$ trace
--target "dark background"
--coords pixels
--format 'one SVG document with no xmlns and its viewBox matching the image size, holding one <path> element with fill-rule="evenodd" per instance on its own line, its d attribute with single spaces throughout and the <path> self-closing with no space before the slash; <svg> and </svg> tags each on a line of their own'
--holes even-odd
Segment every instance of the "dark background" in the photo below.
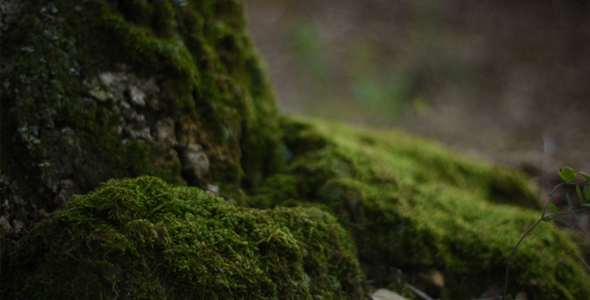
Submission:
<svg viewBox="0 0 590 300">
<path fill-rule="evenodd" d="M 561 166 L 569 166 L 586 172 L 590 172 L 590 119 L 590 1 L 555 1 L 371 0 L 247 0 L 247 15 L 250 31 L 261 54 L 268 64 L 279 107 L 283 113 L 308 115 L 340 120 L 357 125 L 386 128 L 398 128 L 441 141 L 465 154 L 521 167 L 538 175 L 542 170 L 555 174 Z"/>
</svg>

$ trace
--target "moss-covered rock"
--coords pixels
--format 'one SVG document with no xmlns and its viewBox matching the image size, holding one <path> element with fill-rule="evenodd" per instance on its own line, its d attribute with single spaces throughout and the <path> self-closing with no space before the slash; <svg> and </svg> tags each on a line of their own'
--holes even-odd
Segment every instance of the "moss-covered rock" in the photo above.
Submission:
<svg viewBox="0 0 590 300">
<path fill-rule="evenodd" d="M 334 213 L 354 237 L 359 250 L 359 258 L 368 277 L 379 287 L 395 282 L 397 268 L 403 270 L 411 282 L 427 290 L 428 283 L 421 284 L 419 278 L 422 273 L 437 270 L 444 275 L 444 288 L 430 290 L 434 296 L 446 299 L 463 299 L 478 298 L 491 285 L 503 286 L 506 262 L 513 247 L 521 236 L 540 216 L 534 188 L 517 170 L 495 167 L 462 159 L 440 146 L 400 132 L 363 130 L 337 124 L 315 121 L 304 121 L 285 118 L 282 123 L 285 133 L 286 150 L 292 158 L 286 171 L 270 176 L 250 199 L 252 206 L 271 207 L 277 205 L 319 207 Z M 576 256 L 584 256 L 576 244 L 550 223 L 537 228 L 523 243 L 516 254 L 508 291 L 514 295 L 523 290 L 531 299 L 584 299 L 590 297 L 590 286 L 586 284 L 590 277 Z"/>
<path fill-rule="evenodd" d="M 428 291 L 447 300 L 477 298 L 489 287 L 503 284 L 505 262 L 515 242 L 539 216 L 534 189 L 520 172 L 462 159 L 442 147 L 398 132 L 354 129 L 336 124 L 279 117 L 267 81 L 245 33 L 241 4 L 233 0 L 120 0 L 56 1 L 30 0 L 17 5 L 10 1 L 2 2 L 1 130 L 0 185 L 0 230 L 21 230 L 3 239 L 2 264 L 2 298 L 86 299 L 90 298 L 315 299 L 362 298 L 363 275 L 377 286 L 395 285 L 396 270 L 400 268 L 412 283 L 428 289 L 419 279 L 423 273 L 441 274 L 445 284 Z M 589 277 L 575 256 L 584 257 L 573 241 L 550 224 L 539 228 L 523 242 L 515 258 L 509 289 L 510 293 L 525 291 L 530 299 L 590 299 Z M 111 181 L 95 192 L 76 198 L 68 205 L 74 194 L 87 194 L 109 179 L 153 175 L 132 180 Z M 66 207 L 63 211 L 32 228 L 32 224 Z M 187 184 L 221 194 L 221 199 Z"/>
<path fill-rule="evenodd" d="M 107 179 L 150 175 L 159 177 L 170 183 L 185 184 L 218 190 L 219 185 L 230 184 L 234 188 L 220 190 L 235 192 L 253 187 L 265 176 L 277 170 L 282 164 L 280 153 L 278 117 L 266 76 L 262 70 L 245 33 L 242 4 L 232 0 L 221 1 L 205 0 L 183 1 L 154 0 L 146 1 L 125 0 L 55 1 L 32 0 L 8 12 L 3 9 L 2 61 L 1 160 L 2 196 L 2 215 L 10 220 L 17 219 L 30 223 L 42 211 L 49 213 L 64 207 L 74 194 L 89 192 Z"/>
<path fill-rule="evenodd" d="M 356 259 L 353 245 L 349 235 L 330 214 L 316 209 L 292 208 L 279 208 L 263 210 L 236 207 L 211 193 L 190 187 L 171 187 L 153 176 L 118 181 L 112 180 L 88 195 L 76 197 L 66 209 L 53 218 L 40 223 L 25 237 L 16 242 L 5 242 L 2 255 L 2 299 L 9 299 L 186 299 L 363 299 L 363 277 Z"/>
</svg>

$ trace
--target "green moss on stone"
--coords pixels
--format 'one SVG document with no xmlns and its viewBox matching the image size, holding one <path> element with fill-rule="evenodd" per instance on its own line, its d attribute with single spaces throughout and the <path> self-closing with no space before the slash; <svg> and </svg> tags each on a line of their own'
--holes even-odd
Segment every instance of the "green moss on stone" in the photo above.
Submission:
<svg viewBox="0 0 590 300">
<path fill-rule="evenodd" d="M 361 299 L 362 275 L 358 271 L 357 255 L 365 273 L 376 285 L 387 286 L 395 280 L 392 268 L 401 268 L 416 285 L 419 272 L 435 269 L 443 273 L 446 283 L 438 296 L 447 299 L 477 298 L 488 286 L 503 284 L 504 264 L 515 242 L 539 215 L 534 189 L 519 171 L 464 160 L 438 145 L 399 132 L 362 130 L 329 123 L 278 118 L 266 76 L 245 33 L 242 4 L 233 0 L 194 0 L 190 1 L 134 0 L 47 1 L 33 0 L 17 26 L 22 38 L 3 43 L 3 57 L 8 52 L 17 64 L 2 83 L 3 102 L 0 131 L 5 142 L 1 144 L 2 194 L 10 205 L 1 214 L 31 223 L 38 212 L 62 209 L 69 198 L 61 194 L 87 193 L 108 179 L 152 175 L 179 186 L 172 187 L 157 179 L 144 177 L 133 180 L 111 181 L 95 192 L 75 199 L 65 211 L 42 223 L 18 241 L 8 241 L 2 252 L 3 290 L 8 298 L 75 299 L 99 298 L 208 299 Z M 590 299 L 587 274 L 574 256 L 582 254 L 573 242 L 550 224 L 537 229 L 521 246 L 516 256 L 509 288 L 511 294 L 524 290 L 531 299 Z M 134 104 L 129 86 L 124 100 L 111 100 L 103 77 L 154 83 L 155 107 Z M 183 166 L 178 155 L 190 145 L 208 157 L 208 173 L 194 180 L 182 177 Z M 168 124 L 160 142 L 125 132 L 137 126 L 157 136 L 159 123 Z M 222 200 L 195 188 L 181 187 L 187 182 L 192 185 L 221 187 Z M 231 203 L 263 209 L 239 208 Z"/>
<path fill-rule="evenodd" d="M 286 118 L 281 126 L 285 129 L 285 145 L 294 157 L 286 172 L 270 176 L 249 201 L 254 206 L 294 205 L 322 207 L 337 215 L 341 223 L 352 233 L 359 248 L 359 259 L 367 275 L 378 286 L 384 286 L 394 281 L 396 275 L 391 268 L 400 268 L 412 279 L 425 270 L 437 269 L 444 274 L 445 286 L 437 297 L 448 299 L 464 299 L 477 298 L 491 285 L 503 286 L 505 265 L 512 248 L 524 232 L 538 219 L 540 214 L 532 186 L 519 171 L 462 159 L 438 145 L 397 131 L 380 131 L 357 129 L 333 123 Z M 509 290 L 513 295 L 524 290 L 531 299 L 582 299 L 590 296 L 590 288 L 585 282 L 590 278 L 575 256 L 582 254 L 575 244 L 552 224 L 542 224 L 518 249 L 512 269 Z M 412 282 L 422 287 L 418 280 Z"/>
<path fill-rule="evenodd" d="M 3 299 L 113 299 L 117 297 L 133 299 L 363 299 L 363 279 L 349 235 L 330 214 L 316 209 L 292 208 L 280 208 L 260 210 L 237 207 L 220 198 L 196 188 L 169 186 L 159 179 L 150 176 L 118 181 L 111 180 L 90 194 L 76 197 L 58 216 L 38 224 L 34 230 L 19 241 L 3 243 L 2 260 Z"/>
</svg>

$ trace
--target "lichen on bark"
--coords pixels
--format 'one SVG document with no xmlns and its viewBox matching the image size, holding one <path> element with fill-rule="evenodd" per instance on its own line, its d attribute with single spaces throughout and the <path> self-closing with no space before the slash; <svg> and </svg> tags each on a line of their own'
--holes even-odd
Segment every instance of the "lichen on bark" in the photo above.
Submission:
<svg viewBox="0 0 590 300">
<path fill-rule="evenodd" d="M 257 184 L 261 178 L 280 167 L 278 117 L 266 76 L 261 69 L 245 32 L 241 3 L 233 1 L 110 1 L 93 0 L 81 2 L 61 1 L 30 1 L 18 21 L 8 25 L 3 36 L 3 58 L 16 63 L 2 73 L 3 108 L 2 113 L 2 175 L 5 194 L 2 214 L 9 219 L 31 220 L 38 216 L 33 213 L 43 210 L 48 213 L 62 209 L 73 194 L 89 192 L 107 179 L 150 175 L 160 177 L 170 183 L 196 185 L 204 188 L 229 183 L 241 188 L 249 189 Z"/>
</svg>

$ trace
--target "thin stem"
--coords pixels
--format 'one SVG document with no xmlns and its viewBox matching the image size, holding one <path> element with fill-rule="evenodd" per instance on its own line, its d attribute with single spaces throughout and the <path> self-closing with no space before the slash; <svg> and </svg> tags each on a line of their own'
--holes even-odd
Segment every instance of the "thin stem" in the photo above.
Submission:
<svg viewBox="0 0 590 300">
<path fill-rule="evenodd" d="M 413 286 L 406 282 L 405 283 L 406 287 L 407 287 L 415 294 L 419 297 L 424 300 L 435 300 L 429 296 L 425 293 Z"/>
<path fill-rule="evenodd" d="M 519 245 L 524 239 L 540 222 L 544 221 L 543 217 L 540 219 L 533 225 L 528 229 L 520 239 L 514 248 L 507 263 L 505 282 L 503 291 L 502 300 L 504 300 L 506 296 L 508 280 L 509 275 L 509 271 L 512 261 L 514 255 Z"/>
<path fill-rule="evenodd" d="M 541 219 L 543 219 L 545 215 L 545 210 L 548 204 L 549 200 L 555 191 L 560 187 L 566 184 L 568 182 L 563 182 L 555 186 L 548 195 L 545 200 L 542 210 L 542 215 Z"/>
</svg>

